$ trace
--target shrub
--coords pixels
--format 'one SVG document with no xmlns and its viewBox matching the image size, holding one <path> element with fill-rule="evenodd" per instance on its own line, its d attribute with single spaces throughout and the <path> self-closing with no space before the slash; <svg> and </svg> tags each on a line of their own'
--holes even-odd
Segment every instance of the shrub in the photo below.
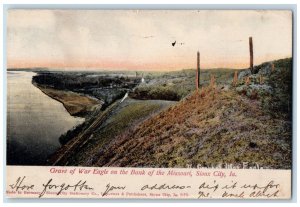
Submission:
<svg viewBox="0 0 300 207">
<path fill-rule="evenodd" d="M 133 92 L 129 93 L 129 96 L 132 98 L 144 100 L 148 99 L 165 100 L 178 101 L 182 98 L 181 97 L 175 90 L 170 87 L 166 86 L 167 87 L 161 86 L 153 86 L 151 87 L 147 86 L 143 86 L 145 87 L 140 87 L 135 89 Z"/>
</svg>

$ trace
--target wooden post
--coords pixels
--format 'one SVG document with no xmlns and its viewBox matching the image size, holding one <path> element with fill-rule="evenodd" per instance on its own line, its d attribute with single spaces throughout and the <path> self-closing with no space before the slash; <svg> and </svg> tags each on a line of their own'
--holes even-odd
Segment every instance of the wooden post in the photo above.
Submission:
<svg viewBox="0 0 300 207">
<path fill-rule="evenodd" d="M 234 72 L 233 85 L 236 86 L 237 84 L 238 78 L 237 71 Z"/>
<path fill-rule="evenodd" d="M 252 75 L 254 73 L 253 68 L 253 44 L 252 37 L 249 37 L 249 43 L 250 57 L 250 68 Z"/>
<path fill-rule="evenodd" d="M 198 50 L 197 55 L 197 63 L 196 78 L 196 86 L 197 92 L 198 92 L 200 85 L 200 54 Z"/>
</svg>

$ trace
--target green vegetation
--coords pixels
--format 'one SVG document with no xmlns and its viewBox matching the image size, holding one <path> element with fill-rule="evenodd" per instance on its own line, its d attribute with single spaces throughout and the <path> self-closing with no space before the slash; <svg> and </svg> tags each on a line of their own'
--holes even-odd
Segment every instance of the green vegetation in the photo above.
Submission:
<svg viewBox="0 0 300 207">
<path fill-rule="evenodd" d="M 87 137 L 86 141 L 77 148 L 64 164 L 69 165 L 94 166 L 145 167 L 187 167 L 187 165 L 208 167 L 226 163 L 241 167 L 244 162 L 248 162 L 250 166 L 257 165 L 264 168 L 279 169 L 291 169 L 292 143 L 291 116 L 292 102 L 291 98 L 292 84 L 292 59 L 284 59 L 255 66 L 256 74 L 251 74 L 249 70 L 239 70 L 237 86 L 233 86 L 232 82 L 235 70 L 225 69 L 201 70 L 201 90 L 195 92 L 195 70 L 186 70 L 163 73 L 144 73 L 145 83 L 141 84 L 129 93 L 129 97 L 113 111 L 100 127 L 93 131 L 91 136 Z M 93 117 L 98 117 L 96 112 L 80 127 L 85 128 L 93 124 Z M 216 88 L 211 88 L 209 85 L 211 74 L 216 78 Z M 171 106 L 172 102 L 161 100 L 181 100 Z M 73 135 L 79 133 L 80 129 L 75 129 Z M 247 77 L 249 84 L 244 84 Z"/>
<path fill-rule="evenodd" d="M 291 112 L 290 103 L 291 85 L 291 59 L 274 61 L 274 71 L 271 70 L 270 63 L 257 66 L 259 69 L 257 74 L 251 75 L 251 83 L 247 87 L 242 79 L 249 75 L 240 76 L 239 87 L 218 87 L 214 89 L 205 86 L 199 93 L 194 93 L 167 110 L 143 122 L 129 131 L 118 136 L 105 148 L 92 156 L 96 166 L 156 167 L 186 167 L 187 165 L 208 167 L 226 163 L 241 167 L 245 161 L 252 166 L 258 165 L 263 168 L 280 169 L 291 169 L 292 134 L 290 116 L 286 115 Z M 230 84 L 231 80 L 226 78 L 226 74 L 219 71 L 214 76 L 224 77 L 220 79 Z M 265 75 L 264 83 L 260 83 L 257 78 L 261 75 Z M 203 75 L 204 80 L 208 80 L 209 75 Z M 242 86 L 242 93 L 237 89 Z M 201 81 L 205 85 L 209 81 Z"/>
<path fill-rule="evenodd" d="M 43 71 L 38 73 L 38 75 L 34 76 L 32 80 L 33 83 L 45 88 L 49 88 L 57 90 L 68 91 L 72 91 L 78 93 L 85 94 L 93 97 L 103 102 L 102 108 L 104 109 L 115 101 L 119 99 L 125 95 L 129 91 L 133 89 L 140 81 L 140 79 L 134 76 L 128 76 L 128 74 L 113 74 L 109 75 L 105 72 L 66 72 L 58 72 L 60 71 L 52 72 L 47 72 Z"/>
<path fill-rule="evenodd" d="M 267 84 L 271 86 L 272 90 L 272 91 L 269 97 L 265 97 L 263 101 L 264 101 L 264 105 L 263 105 L 268 112 L 274 117 L 278 116 L 279 111 L 282 115 L 286 114 L 291 120 L 292 114 L 292 59 L 281 59 L 283 60 L 275 61 L 274 63 L 275 69 L 271 74 L 268 80 L 267 79 Z"/>
<path fill-rule="evenodd" d="M 146 83 L 141 84 L 130 93 L 129 96 L 136 99 L 143 99 L 141 100 L 149 99 L 170 100 L 174 100 L 178 101 L 185 97 L 193 91 L 195 90 L 195 77 L 196 73 L 195 69 L 189 69 L 185 70 L 160 73 L 150 73 L 145 76 Z M 222 85 L 231 84 L 235 70 L 231 69 L 202 69 L 200 77 L 200 86 L 207 86 L 210 81 L 211 75 L 215 76 L 217 85 Z"/>
<path fill-rule="evenodd" d="M 129 133 L 123 134 L 116 138 L 106 149 L 102 149 L 101 153 L 95 154 L 93 159 L 97 160 L 96 165 L 101 166 L 153 167 L 185 167 L 192 164 L 195 167 L 199 165 L 206 167 L 227 163 L 236 165 L 240 165 L 244 162 L 250 162 L 252 165 L 257 164 L 265 168 L 283 168 L 287 169 L 291 167 L 291 123 L 283 117 L 276 119 L 271 119 L 269 115 L 265 114 L 258 100 L 254 101 L 238 94 L 232 91 L 214 91 L 207 88 L 204 92 L 205 95 L 201 97 L 196 93 L 186 99 L 175 106 L 144 122 Z"/>
<path fill-rule="evenodd" d="M 169 100 L 178 101 L 182 98 L 179 94 L 179 91 L 176 91 L 173 86 L 168 86 L 164 85 L 166 86 L 143 86 L 139 87 L 129 94 L 130 97 L 135 99 L 152 100 Z M 182 96 L 186 95 L 187 94 L 182 94 Z"/>
<path fill-rule="evenodd" d="M 265 112 L 269 114 L 273 118 L 284 116 L 291 118 L 292 106 L 292 58 L 287 58 L 271 62 L 264 63 L 255 67 L 258 73 L 249 75 L 246 71 L 241 72 L 239 81 L 238 86 L 236 89 L 239 93 L 247 96 L 251 99 L 257 99 L 261 101 Z M 250 83 L 247 87 L 245 84 L 245 77 L 250 77 Z M 262 78 L 262 83 L 260 83 L 260 78 Z M 272 68 L 272 63 L 274 67 Z"/>
<path fill-rule="evenodd" d="M 126 99 L 111 115 L 103 124 L 103 125 L 94 132 L 92 138 L 90 138 L 83 148 L 77 152 L 75 156 L 68 160 L 68 165 L 78 165 L 88 162 L 90 166 L 92 161 L 90 159 L 93 154 L 98 154 L 99 150 L 105 148 L 107 144 L 113 141 L 115 137 L 123 133 L 127 130 L 157 113 L 163 109 L 173 104 L 175 102 L 164 101 L 148 100 L 142 101 L 140 100 Z M 72 134 L 72 131 L 68 132 Z"/>
</svg>

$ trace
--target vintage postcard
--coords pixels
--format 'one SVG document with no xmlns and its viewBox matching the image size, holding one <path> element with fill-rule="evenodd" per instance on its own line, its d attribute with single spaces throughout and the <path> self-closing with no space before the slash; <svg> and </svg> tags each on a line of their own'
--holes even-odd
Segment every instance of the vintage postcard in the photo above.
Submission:
<svg viewBox="0 0 300 207">
<path fill-rule="evenodd" d="M 7 47 L 7 87 L 6 198 L 69 198 L 176 199 L 291 199 L 292 190 L 291 174 L 292 165 L 292 118 L 293 30 L 292 11 L 286 10 L 85 10 L 9 9 L 7 13 L 6 43 Z"/>
</svg>

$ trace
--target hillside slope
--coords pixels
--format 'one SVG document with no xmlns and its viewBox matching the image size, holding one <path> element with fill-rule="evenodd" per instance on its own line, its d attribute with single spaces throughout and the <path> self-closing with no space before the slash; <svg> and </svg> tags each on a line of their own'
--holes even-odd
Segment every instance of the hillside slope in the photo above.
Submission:
<svg viewBox="0 0 300 207">
<path fill-rule="evenodd" d="M 84 137 L 83 142 L 79 142 L 77 137 L 86 127 L 95 126 L 92 120 L 99 119 L 97 111 L 84 125 L 68 132 L 70 136 L 62 135 L 65 146 L 75 143 L 80 143 L 68 152 L 62 151 L 66 155 L 64 160 L 59 162 L 54 158 L 50 164 L 56 163 L 60 165 L 83 166 L 153 167 L 213 167 L 217 166 L 241 168 L 246 165 L 250 167 L 259 167 L 275 169 L 291 169 L 292 158 L 292 58 L 288 58 L 269 62 L 255 66 L 257 73 L 253 74 L 247 69 L 226 72 L 222 71 L 205 71 L 206 75 L 201 84 L 202 90 L 198 92 L 192 92 L 179 102 L 171 102 L 159 100 L 138 100 L 128 98 L 113 111 L 102 124 L 90 130 L 89 136 Z M 167 84 L 170 76 L 158 78 L 162 83 L 157 87 L 183 87 L 185 91 L 189 91 L 194 83 L 192 79 L 193 75 L 187 75 L 181 74 L 182 81 L 178 81 L 174 84 Z M 210 77 L 215 77 L 216 87 L 209 87 Z M 233 82 L 234 73 L 238 80 Z M 153 88 L 157 88 L 156 83 Z"/>
<path fill-rule="evenodd" d="M 121 136 L 113 143 L 94 158 L 95 165 L 102 166 L 165 167 L 185 167 L 189 164 L 196 165 L 209 166 L 224 163 L 239 165 L 243 162 L 256 163 L 265 168 L 289 168 L 291 164 L 291 136 L 290 121 L 282 119 L 272 118 L 263 111 L 259 101 L 250 99 L 243 97 L 232 91 L 219 91 L 214 94 L 210 91 L 203 97 L 195 93 L 184 101 L 162 113 L 143 123 L 136 128 L 129 131 Z"/>
<path fill-rule="evenodd" d="M 93 156 L 93 165 L 100 166 L 153 167 L 186 167 L 191 164 L 194 168 L 198 165 L 210 167 L 220 164 L 232 164 L 237 167 L 241 167 L 245 161 L 250 166 L 257 166 L 275 169 L 280 168 L 287 169 L 291 167 L 291 144 L 292 140 L 291 121 L 286 112 L 270 111 L 266 110 L 266 101 L 271 100 L 270 105 L 274 105 L 273 99 L 258 96 L 250 97 L 238 91 L 221 87 L 214 89 L 207 87 L 200 93 L 194 92 L 184 100 L 135 127 L 128 130 L 118 137 L 104 149 L 99 149 L 99 152 Z M 281 70 L 273 74 L 282 77 Z M 269 80 L 274 80 L 271 73 Z M 268 96 L 273 97 L 273 93 Z"/>
<path fill-rule="evenodd" d="M 90 166 L 91 158 L 98 153 L 98 149 L 101 149 L 113 140 L 125 130 L 158 113 L 169 106 L 177 103 L 178 102 L 154 100 L 136 100 L 128 98 L 121 103 L 117 102 L 113 105 L 104 111 L 95 112 L 92 117 L 74 130 L 70 130 L 68 133 L 61 136 L 60 140 L 63 144 L 62 148 L 49 158 L 49 163 L 51 164 L 75 166 L 79 165 L 84 166 Z M 67 151 L 65 147 L 71 146 L 69 145 L 75 145 L 72 149 Z M 63 153 L 65 158 L 58 161 L 57 157 L 60 157 Z M 89 132 L 87 136 L 83 136 L 85 131 Z M 101 123 L 96 124 L 99 118 L 101 118 Z M 90 126 L 94 126 L 92 130 Z M 79 137 L 82 137 L 80 142 Z M 79 144 L 74 144 L 75 141 Z"/>
</svg>

